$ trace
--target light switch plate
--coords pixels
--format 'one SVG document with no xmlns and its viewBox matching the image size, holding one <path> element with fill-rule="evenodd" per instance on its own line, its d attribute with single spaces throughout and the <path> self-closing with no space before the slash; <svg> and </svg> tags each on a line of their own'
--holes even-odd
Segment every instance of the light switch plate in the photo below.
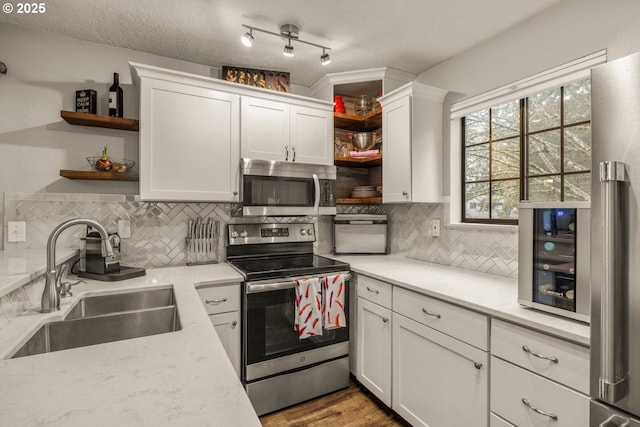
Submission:
<svg viewBox="0 0 640 427">
<path fill-rule="evenodd" d="M 440 235 L 440 219 L 432 219 L 431 222 L 431 233 L 432 237 L 439 237 Z"/>
<path fill-rule="evenodd" d="M 26 242 L 26 221 L 7 221 L 7 242 Z"/>
</svg>

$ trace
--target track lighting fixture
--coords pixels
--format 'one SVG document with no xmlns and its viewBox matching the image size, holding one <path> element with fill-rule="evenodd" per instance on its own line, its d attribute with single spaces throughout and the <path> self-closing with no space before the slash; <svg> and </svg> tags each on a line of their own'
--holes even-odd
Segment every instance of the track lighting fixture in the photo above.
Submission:
<svg viewBox="0 0 640 427">
<path fill-rule="evenodd" d="M 294 47 L 291 42 L 294 41 L 320 48 L 322 52 L 320 59 L 321 65 L 326 65 L 330 63 L 331 59 L 327 51 L 332 49 L 328 47 L 305 41 L 299 38 L 299 28 L 295 25 L 289 24 L 285 24 L 280 27 L 280 33 L 277 33 L 243 24 L 241 26 L 249 30 L 241 36 L 241 40 L 244 45 L 248 47 L 252 47 L 254 39 L 253 34 L 254 29 L 255 31 L 279 37 L 284 39 L 288 42 L 284 47 L 283 54 L 288 57 L 294 56 Z"/>
<path fill-rule="evenodd" d="M 323 47 L 323 53 L 320 58 L 322 66 L 323 65 L 327 65 L 332 62 L 331 61 L 330 55 L 326 53 L 325 49 Z"/>
<path fill-rule="evenodd" d="M 252 47 L 254 39 L 253 34 L 252 36 L 253 30 L 249 28 L 249 31 L 245 33 L 241 36 L 241 40 L 244 45 L 248 47 Z"/>
</svg>

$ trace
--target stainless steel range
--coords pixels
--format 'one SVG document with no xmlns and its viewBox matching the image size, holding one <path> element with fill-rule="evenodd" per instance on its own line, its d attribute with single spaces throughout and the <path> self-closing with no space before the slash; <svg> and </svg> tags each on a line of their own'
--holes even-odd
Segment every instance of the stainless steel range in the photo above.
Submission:
<svg viewBox="0 0 640 427">
<path fill-rule="evenodd" d="M 242 338 L 242 379 L 250 399 L 257 413 L 261 415 L 349 386 L 348 281 L 350 277 L 348 264 L 313 254 L 313 243 L 315 239 L 314 225 L 309 223 L 281 224 L 264 223 L 260 224 L 232 224 L 228 226 L 229 242 L 227 248 L 227 261 L 244 275 Z M 318 279 L 318 283 L 328 277 L 344 279 L 344 312 L 345 318 L 340 326 L 329 329 L 322 328 L 319 334 L 303 338 L 300 330 L 296 330 L 296 290 L 301 282 Z"/>
</svg>

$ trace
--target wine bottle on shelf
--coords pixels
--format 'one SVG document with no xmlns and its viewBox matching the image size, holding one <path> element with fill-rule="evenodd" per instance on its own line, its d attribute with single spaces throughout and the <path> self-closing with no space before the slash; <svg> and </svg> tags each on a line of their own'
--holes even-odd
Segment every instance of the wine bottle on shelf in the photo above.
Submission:
<svg viewBox="0 0 640 427">
<path fill-rule="evenodd" d="M 112 84 L 109 89 L 109 116 L 116 117 L 123 117 L 123 91 L 119 84 L 119 74 L 114 72 L 114 79 Z"/>
</svg>

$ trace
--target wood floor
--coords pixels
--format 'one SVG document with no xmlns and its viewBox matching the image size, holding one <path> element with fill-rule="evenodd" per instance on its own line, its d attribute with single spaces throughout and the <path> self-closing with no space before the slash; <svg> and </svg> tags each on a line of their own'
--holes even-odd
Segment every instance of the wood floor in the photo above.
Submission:
<svg viewBox="0 0 640 427">
<path fill-rule="evenodd" d="M 385 427 L 411 427 L 408 423 L 384 405 L 352 379 L 349 388 L 279 411 L 264 416 L 259 419 L 264 427 L 312 427 L 316 426 L 329 427 L 362 427 L 366 426 Z"/>
</svg>

